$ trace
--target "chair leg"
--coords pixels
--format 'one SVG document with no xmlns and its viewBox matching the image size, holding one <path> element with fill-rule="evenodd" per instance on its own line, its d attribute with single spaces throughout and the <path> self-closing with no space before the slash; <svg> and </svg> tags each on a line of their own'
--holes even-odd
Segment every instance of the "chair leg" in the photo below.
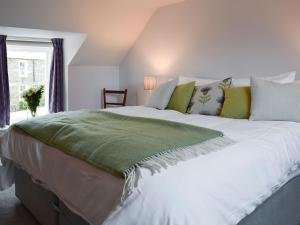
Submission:
<svg viewBox="0 0 300 225">
<path fill-rule="evenodd" d="M 127 89 L 125 89 L 124 94 L 123 102 L 123 106 L 127 105 L 126 104 L 127 94 Z"/>
<path fill-rule="evenodd" d="M 106 90 L 104 87 L 103 92 L 103 99 L 104 103 L 103 106 L 105 110 L 106 107 Z"/>
</svg>

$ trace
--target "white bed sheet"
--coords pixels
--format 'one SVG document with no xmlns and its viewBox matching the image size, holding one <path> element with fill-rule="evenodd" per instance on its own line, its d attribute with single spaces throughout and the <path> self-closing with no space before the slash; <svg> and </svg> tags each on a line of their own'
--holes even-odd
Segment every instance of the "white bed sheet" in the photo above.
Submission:
<svg viewBox="0 0 300 225">
<path fill-rule="evenodd" d="M 178 164 L 153 176 L 146 170 L 142 170 L 142 179 L 133 195 L 111 213 L 103 225 L 234 225 L 251 212 L 268 197 L 293 177 L 299 174 L 300 154 L 300 124 L 292 122 L 265 122 L 227 119 L 218 117 L 195 115 L 185 115 L 175 111 L 167 110 L 161 111 L 140 106 L 109 109 L 109 111 L 127 115 L 165 119 L 220 130 L 228 137 L 238 142 L 217 152 L 195 158 Z M 28 148 L 24 152 L 24 147 L 20 137 L 14 137 L 16 150 L 6 152 L 2 141 L 2 155 L 15 161 L 35 177 L 43 182 L 45 186 L 56 193 L 69 207 L 94 225 L 99 225 L 108 212 L 119 199 L 123 181 L 96 169 L 79 160 L 68 156 L 28 137 L 26 141 Z M 107 197 L 103 203 L 103 195 Z M 84 194 L 87 190 L 89 194 Z"/>
</svg>

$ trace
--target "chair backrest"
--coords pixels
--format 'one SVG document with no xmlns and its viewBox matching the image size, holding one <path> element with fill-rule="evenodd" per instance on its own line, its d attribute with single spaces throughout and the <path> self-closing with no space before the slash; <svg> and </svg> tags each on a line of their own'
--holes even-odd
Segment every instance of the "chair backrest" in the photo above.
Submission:
<svg viewBox="0 0 300 225">
<path fill-rule="evenodd" d="M 104 108 L 107 108 L 107 105 L 121 106 L 125 106 L 126 105 L 127 93 L 127 89 L 123 90 L 106 90 L 104 87 L 103 91 L 103 95 L 104 105 L 103 103 Z M 107 102 L 106 98 L 107 94 L 122 95 L 123 95 L 123 99 L 122 102 Z"/>
</svg>

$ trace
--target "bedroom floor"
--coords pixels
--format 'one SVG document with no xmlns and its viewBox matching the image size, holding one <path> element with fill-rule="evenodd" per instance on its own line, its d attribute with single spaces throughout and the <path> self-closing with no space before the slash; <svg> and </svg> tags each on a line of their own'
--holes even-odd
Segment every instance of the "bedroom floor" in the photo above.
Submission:
<svg viewBox="0 0 300 225">
<path fill-rule="evenodd" d="M 14 191 L 14 187 L 11 188 L 2 192 L 0 190 L 0 224 L 3 225 L 39 225 L 39 224 L 33 217 L 29 212 L 21 203 L 15 196 Z"/>
</svg>

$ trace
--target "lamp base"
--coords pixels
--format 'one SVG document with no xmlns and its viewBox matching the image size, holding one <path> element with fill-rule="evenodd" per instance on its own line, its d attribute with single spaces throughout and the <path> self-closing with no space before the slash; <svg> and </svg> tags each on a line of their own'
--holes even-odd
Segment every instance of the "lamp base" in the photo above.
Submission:
<svg viewBox="0 0 300 225">
<path fill-rule="evenodd" d="M 137 101 L 138 105 L 145 105 L 149 98 L 152 92 L 152 90 L 148 90 L 140 89 L 137 91 Z"/>
</svg>

